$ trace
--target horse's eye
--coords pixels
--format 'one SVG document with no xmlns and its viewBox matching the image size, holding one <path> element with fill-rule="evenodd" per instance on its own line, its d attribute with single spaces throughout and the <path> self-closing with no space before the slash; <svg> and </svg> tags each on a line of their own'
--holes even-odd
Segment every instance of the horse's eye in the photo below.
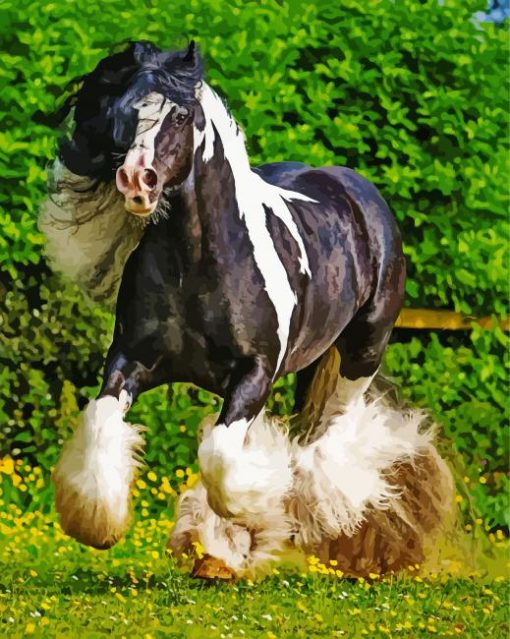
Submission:
<svg viewBox="0 0 510 639">
<path fill-rule="evenodd" d="M 182 113 L 178 113 L 176 116 L 176 122 L 180 124 L 184 122 L 186 118 L 186 115 Z"/>
</svg>

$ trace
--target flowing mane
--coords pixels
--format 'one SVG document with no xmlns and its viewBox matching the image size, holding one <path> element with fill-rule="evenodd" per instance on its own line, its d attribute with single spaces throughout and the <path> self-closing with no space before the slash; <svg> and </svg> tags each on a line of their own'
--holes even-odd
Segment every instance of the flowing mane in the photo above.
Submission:
<svg viewBox="0 0 510 639">
<path fill-rule="evenodd" d="M 45 252 L 52 267 L 80 286 L 93 301 L 112 304 L 115 300 L 126 260 L 139 242 L 149 222 L 140 220 L 126 213 L 121 195 L 115 186 L 115 173 L 129 146 L 135 128 L 135 116 L 132 105 L 152 87 L 174 100 L 187 105 L 194 103 L 196 87 L 202 79 L 201 59 L 193 67 L 183 64 L 183 52 L 165 52 L 148 42 L 131 42 L 127 48 L 100 61 L 94 70 L 71 83 L 80 87 L 68 97 L 58 115 L 70 135 L 64 135 L 59 142 L 57 158 L 52 168 L 48 188 L 48 197 L 41 207 L 38 223 L 47 240 Z M 150 221 L 156 223 L 168 214 L 169 203 L 164 193 Z"/>
</svg>

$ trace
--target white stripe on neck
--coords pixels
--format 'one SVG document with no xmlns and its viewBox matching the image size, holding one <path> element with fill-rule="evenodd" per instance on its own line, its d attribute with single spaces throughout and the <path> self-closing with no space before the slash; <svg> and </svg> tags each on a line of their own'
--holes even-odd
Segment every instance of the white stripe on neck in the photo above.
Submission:
<svg viewBox="0 0 510 639">
<path fill-rule="evenodd" d="M 290 284 L 288 275 L 277 252 L 267 226 L 264 207 L 272 211 L 285 225 L 297 244 L 300 252 L 300 272 L 311 276 L 308 258 L 304 244 L 287 204 L 291 200 L 314 202 L 314 200 L 300 193 L 283 189 L 268 183 L 251 170 L 245 144 L 245 137 L 219 97 L 205 82 L 198 92 L 198 98 L 204 113 L 205 125 L 202 132 L 195 127 L 194 136 L 194 150 L 204 143 L 203 160 L 208 163 L 214 153 L 215 129 L 223 146 L 225 160 L 229 163 L 235 182 L 236 198 L 240 216 L 245 222 L 249 238 L 252 244 L 255 262 L 264 280 L 265 288 L 277 314 L 277 332 L 280 343 L 280 351 L 274 376 L 279 370 L 287 349 L 292 313 L 297 302 L 296 296 Z"/>
</svg>

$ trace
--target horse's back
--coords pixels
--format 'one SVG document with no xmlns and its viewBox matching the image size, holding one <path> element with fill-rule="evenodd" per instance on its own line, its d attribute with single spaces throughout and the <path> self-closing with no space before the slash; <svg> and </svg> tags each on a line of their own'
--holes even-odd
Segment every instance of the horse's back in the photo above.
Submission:
<svg viewBox="0 0 510 639">
<path fill-rule="evenodd" d="M 348 220 L 349 216 L 354 225 L 362 229 L 363 238 L 366 242 L 369 253 L 368 259 L 372 263 L 377 262 L 380 274 L 384 269 L 384 265 L 394 264 L 404 268 L 401 235 L 394 216 L 386 202 L 376 187 L 369 180 L 350 168 L 338 166 L 314 168 L 299 162 L 282 162 L 262 165 L 255 169 L 265 181 L 282 188 L 299 192 L 316 199 L 318 204 L 317 215 L 319 222 L 328 214 L 324 211 L 332 211 Z M 338 197 L 348 202 L 348 206 L 339 205 Z M 299 205 L 296 209 L 298 225 L 300 216 Z"/>
<path fill-rule="evenodd" d="M 369 227 L 374 225 L 372 232 L 377 233 L 384 232 L 384 237 L 389 244 L 388 249 L 397 251 L 401 250 L 400 232 L 394 216 L 386 202 L 376 187 L 367 179 L 355 171 L 346 167 L 334 166 L 330 167 L 323 167 L 319 170 L 335 179 L 345 190 L 351 201 L 355 203 Z"/>
<path fill-rule="evenodd" d="M 298 162 L 278 162 L 260 165 L 254 169 L 265 181 L 276 186 L 290 190 L 296 190 L 310 196 L 309 189 L 321 189 L 321 198 L 320 203 L 324 204 L 324 200 L 327 196 L 328 189 L 323 187 L 328 183 L 335 182 L 345 193 L 351 202 L 355 204 L 367 222 L 384 228 L 399 243 L 400 233 L 394 217 L 390 209 L 376 187 L 369 180 L 350 168 L 341 166 L 329 166 L 314 168 L 304 163 Z"/>
</svg>

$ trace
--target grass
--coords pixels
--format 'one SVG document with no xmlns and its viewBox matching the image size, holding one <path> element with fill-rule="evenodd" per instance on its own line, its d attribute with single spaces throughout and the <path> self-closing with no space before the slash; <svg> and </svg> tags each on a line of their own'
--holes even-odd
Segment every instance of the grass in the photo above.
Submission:
<svg viewBox="0 0 510 639">
<path fill-rule="evenodd" d="M 276 569 L 263 582 L 207 583 L 191 579 L 186 568 L 180 568 L 164 552 L 166 538 L 173 524 L 164 507 L 155 508 L 149 498 L 175 493 L 167 478 L 159 480 L 152 472 L 138 482 L 136 520 L 126 538 L 108 552 L 83 547 L 64 535 L 53 513 L 37 510 L 36 495 L 46 495 L 47 484 L 38 469 L 16 467 L 4 460 L 0 496 L 0 637 L 43 637 L 74 638 L 117 637 L 153 639 L 174 638 L 207 639 L 245 638 L 384 637 L 507 637 L 509 630 L 507 611 L 508 587 L 505 558 L 507 543 L 502 537 L 494 537 L 490 546 L 500 572 L 473 571 L 458 560 L 444 560 L 438 572 L 425 572 L 413 566 L 403 575 L 363 580 L 346 580 L 333 565 L 324 566 L 315 558 L 309 557 L 303 570 Z M 189 486 L 196 478 L 189 472 L 182 480 Z"/>
</svg>

